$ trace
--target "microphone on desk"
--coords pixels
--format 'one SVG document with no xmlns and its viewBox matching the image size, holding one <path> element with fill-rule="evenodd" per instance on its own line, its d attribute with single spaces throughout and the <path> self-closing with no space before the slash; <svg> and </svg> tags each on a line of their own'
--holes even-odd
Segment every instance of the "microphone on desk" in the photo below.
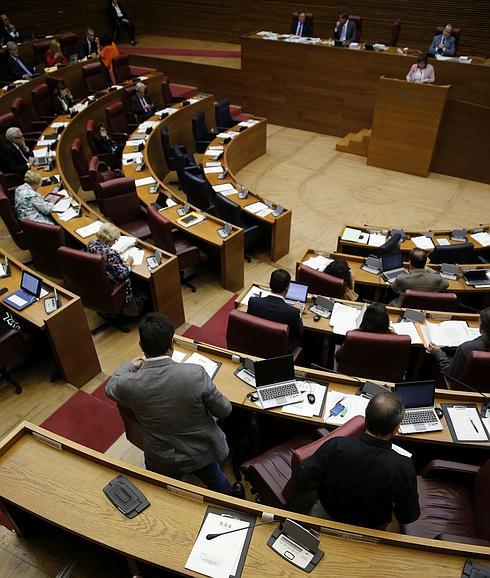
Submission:
<svg viewBox="0 0 490 578">
<path fill-rule="evenodd" d="M 206 537 L 207 540 L 211 540 L 217 537 L 236 532 L 243 530 L 247 530 L 252 529 L 256 527 L 264 525 L 269 524 L 275 521 L 274 518 L 265 522 L 253 524 L 252 526 L 247 526 L 245 527 L 227 531 L 219 533 L 207 534 Z"/>
<path fill-rule="evenodd" d="M 455 382 L 460 385 L 478 394 L 484 398 L 481 407 L 481 417 L 485 418 L 487 416 L 487 412 L 490 410 L 490 397 L 481 391 L 474 387 L 467 384 L 443 371 L 442 374 L 450 380 Z"/>
</svg>

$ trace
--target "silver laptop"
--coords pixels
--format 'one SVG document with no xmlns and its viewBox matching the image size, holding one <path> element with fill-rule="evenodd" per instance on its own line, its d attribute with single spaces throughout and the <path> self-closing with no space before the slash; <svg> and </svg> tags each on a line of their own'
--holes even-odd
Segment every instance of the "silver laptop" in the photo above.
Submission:
<svg viewBox="0 0 490 578">
<path fill-rule="evenodd" d="M 289 304 L 295 306 L 298 302 L 300 305 L 300 310 L 301 314 L 303 314 L 306 303 L 308 295 L 308 285 L 294 281 L 291 281 L 288 291 L 285 297 L 285 301 Z"/>
<path fill-rule="evenodd" d="M 435 381 L 426 381 L 424 382 L 407 382 L 395 384 L 395 391 L 401 398 L 405 406 L 405 414 L 400 427 L 400 433 L 405 434 L 417 433 L 443 430 L 443 427 L 435 411 L 434 405 L 435 385 Z"/>
<path fill-rule="evenodd" d="M 403 267 L 402 255 L 401 252 L 381 256 L 383 274 L 382 275 L 385 281 L 392 282 L 400 275 L 409 273 Z"/>
<path fill-rule="evenodd" d="M 299 402 L 303 401 L 303 396 L 296 385 L 293 355 L 286 355 L 265 360 L 255 362 L 254 367 L 256 391 L 263 409 L 267 409 Z"/>
</svg>

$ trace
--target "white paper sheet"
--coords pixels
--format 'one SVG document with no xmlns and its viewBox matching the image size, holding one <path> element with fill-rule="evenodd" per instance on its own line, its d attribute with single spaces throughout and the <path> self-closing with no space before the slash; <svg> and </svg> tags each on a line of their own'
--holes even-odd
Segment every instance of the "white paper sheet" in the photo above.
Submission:
<svg viewBox="0 0 490 578">
<path fill-rule="evenodd" d="M 464 441 L 487 441 L 488 437 L 480 417 L 477 409 L 473 407 L 456 406 L 447 408 L 457 439 Z"/>
<path fill-rule="evenodd" d="M 207 167 L 206 167 L 203 169 L 205 174 L 210 174 L 219 173 L 223 172 L 223 168 L 220 164 L 219 166 Z"/>
<path fill-rule="evenodd" d="M 212 378 L 212 377 L 216 371 L 218 364 L 212 360 L 196 352 L 195 352 L 183 363 L 191 363 L 199 365 L 204 368 L 207 374 Z"/>
<path fill-rule="evenodd" d="M 450 245 L 450 241 L 449 240 L 445 238 L 437 237 L 436 240 L 437 244 L 441 246 L 445 246 Z"/>
<path fill-rule="evenodd" d="M 269 207 L 264 203 L 260 201 L 256 201 L 258 202 L 251 203 L 251 204 L 244 207 L 244 209 L 253 214 L 256 214 L 261 211 L 265 209 L 269 209 Z"/>
<path fill-rule="evenodd" d="M 76 210 L 72 207 L 70 207 L 63 213 L 59 215 L 59 219 L 64 222 L 66 222 L 74 218 L 78 215 L 78 211 Z"/>
<path fill-rule="evenodd" d="M 364 416 L 366 408 L 370 400 L 362 396 L 346 394 L 333 390 L 328 389 L 327 395 L 325 413 L 325 423 L 332 425 L 338 426 L 342 425 L 357 415 Z M 344 416 L 329 416 L 331 410 L 339 401 L 348 409 Z"/>
<path fill-rule="evenodd" d="M 406 457 L 411 458 L 412 456 L 412 454 L 403 448 L 397 445 L 392 443 L 391 449 L 401 455 Z"/>
<path fill-rule="evenodd" d="M 431 238 L 424 236 L 418 236 L 416 237 L 412 237 L 411 241 L 412 240 L 416 247 L 421 249 L 426 250 L 434 249 L 434 243 L 433 243 Z"/>
<path fill-rule="evenodd" d="M 131 247 L 135 246 L 137 242 L 136 238 L 131 236 L 121 235 L 117 240 L 112 246 L 112 249 L 121 254 Z"/>
<path fill-rule="evenodd" d="M 67 198 L 60 199 L 53 207 L 53 211 L 57 213 L 65 213 L 68 209 L 70 207 L 72 198 L 71 197 L 67 197 Z"/>
<path fill-rule="evenodd" d="M 244 297 L 241 301 L 240 303 L 244 305 L 248 305 L 248 300 L 249 302 L 250 297 L 265 297 L 272 294 L 269 290 L 262 289 L 259 287 L 255 285 L 253 285 L 249 291 Z"/>
<path fill-rule="evenodd" d="M 303 262 L 303 264 L 309 267 L 318 271 L 322 271 L 334 260 L 321 255 L 317 255 L 310 258 Z"/>
<path fill-rule="evenodd" d="M 125 251 L 121 254 L 122 260 L 126 260 L 128 256 L 133 258 L 133 265 L 140 265 L 143 263 L 144 255 L 144 251 L 143 249 L 139 249 L 136 247 L 132 247 Z"/>
<path fill-rule="evenodd" d="M 96 234 L 102 225 L 101 221 L 97 220 L 85 226 L 75 230 L 76 233 L 82 238 L 86 238 L 92 235 Z"/>
<path fill-rule="evenodd" d="M 355 242 L 363 244 L 367 244 L 369 239 L 369 234 L 361 231 L 361 230 L 348 227 L 345 227 L 344 231 L 340 239 L 351 242 Z"/>
<path fill-rule="evenodd" d="M 273 211 L 274 210 L 268 207 L 267 207 L 265 208 L 260 210 L 255 213 L 258 216 L 262 218 L 264 218 L 272 214 Z"/>
<path fill-rule="evenodd" d="M 478 233 L 475 233 L 470 235 L 471 238 L 479 243 L 483 246 L 485 247 L 490 246 L 490 233 L 488 232 L 482 232 Z"/>
<path fill-rule="evenodd" d="M 386 242 L 386 235 L 375 233 L 371 233 L 369 236 L 368 245 L 376 247 L 378 247 L 382 245 Z"/>
<path fill-rule="evenodd" d="M 187 353 L 174 350 L 172 354 L 172 360 L 178 363 L 182 362 L 185 358 L 187 354 Z"/>
<path fill-rule="evenodd" d="M 317 383 L 300 380 L 296 380 L 296 384 L 303 396 L 303 401 L 298 403 L 288 405 L 282 407 L 282 412 L 285 413 L 295 415 L 299 415 L 307 417 L 319 416 L 322 408 L 324 398 L 328 387 Z M 313 404 L 308 401 L 307 396 L 310 392 L 315 396 L 315 400 Z"/>
<path fill-rule="evenodd" d="M 415 325 L 413 322 L 399 322 L 397 323 L 392 323 L 391 326 L 397 335 L 409 335 L 412 344 L 422 344 L 422 341 Z"/>
<path fill-rule="evenodd" d="M 334 334 L 345 335 L 347 331 L 355 329 L 359 326 L 361 320 L 364 314 L 365 307 L 359 308 L 346 305 L 336 302 L 333 308 L 330 323 L 332 325 Z"/>
<path fill-rule="evenodd" d="M 135 182 L 136 187 L 138 187 L 155 184 L 156 182 L 154 178 L 150 176 L 139 179 L 138 178 Z"/>
<path fill-rule="evenodd" d="M 219 192 L 221 193 L 228 190 L 234 189 L 234 186 L 230 183 L 223 183 L 225 184 L 216 185 L 212 187 L 215 192 Z"/>
</svg>

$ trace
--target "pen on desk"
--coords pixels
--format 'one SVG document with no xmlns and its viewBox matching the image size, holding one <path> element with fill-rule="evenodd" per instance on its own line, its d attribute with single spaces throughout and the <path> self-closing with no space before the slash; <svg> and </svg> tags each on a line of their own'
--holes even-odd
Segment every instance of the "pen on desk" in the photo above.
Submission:
<svg viewBox="0 0 490 578">
<path fill-rule="evenodd" d="M 470 421 L 474 428 L 477 433 L 478 433 L 478 430 L 474 422 L 472 422 L 474 421 L 470 419 Z"/>
</svg>

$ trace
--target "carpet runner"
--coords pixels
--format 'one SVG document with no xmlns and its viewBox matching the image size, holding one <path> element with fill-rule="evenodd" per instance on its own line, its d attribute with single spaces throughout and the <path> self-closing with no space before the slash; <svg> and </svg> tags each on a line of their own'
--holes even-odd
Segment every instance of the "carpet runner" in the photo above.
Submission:
<svg viewBox="0 0 490 578">
<path fill-rule="evenodd" d="M 183 335 L 188 338 L 221 348 L 226 348 L 226 332 L 229 313 L 234 309 L 236 300 L 238 293 L 229 300 L 207 321 L 200 327 L 193 325 L 190 326 Z"/>
</svg>

